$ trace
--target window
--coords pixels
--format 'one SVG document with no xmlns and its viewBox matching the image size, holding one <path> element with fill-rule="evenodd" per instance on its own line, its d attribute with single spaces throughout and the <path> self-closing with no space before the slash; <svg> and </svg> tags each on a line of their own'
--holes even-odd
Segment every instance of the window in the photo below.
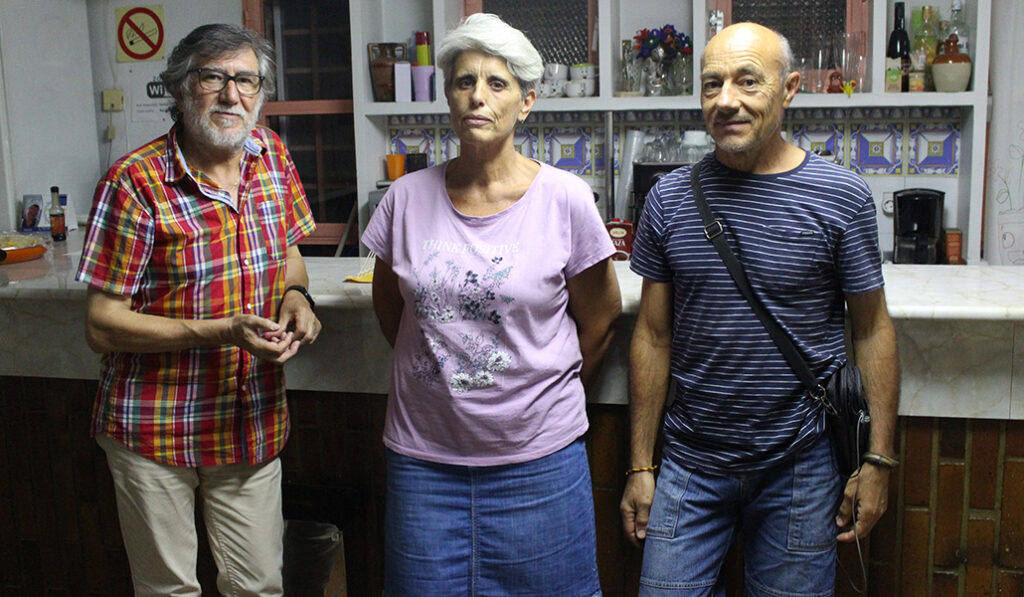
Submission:
<svg viewBox="0 0 1024 597">
<path fill-rule="evenodd" d="M 243 0 L 243 20 L 245 26 L 260 32 L 275 46 L 277 57 L 277 93 L 263 108 L 264 123 L 277 132 L 287 145 L 301 177 L 317 226 L 317 232 L 302 242 L 300 248 L 305 255 L 334 255 L 341 239 L 345 239 L 344 254 L 357 254 L 355 146 L 353 131 L 350 24 L 348 0 Z"/>
</svg>

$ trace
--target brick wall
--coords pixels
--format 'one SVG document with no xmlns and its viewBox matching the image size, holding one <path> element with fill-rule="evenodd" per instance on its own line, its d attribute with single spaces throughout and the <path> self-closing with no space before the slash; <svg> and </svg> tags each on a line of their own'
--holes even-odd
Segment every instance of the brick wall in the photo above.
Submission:
<svg viewBox="0 0 1024 597">
<path fill-rule="evenodd" d="M 868 595 L 880 597 L 1024 596 L 1024 422 L 920 418 L 900 420 L 900 467 L 890 491 L 889 510 L 865 545 L 870 577 Z M 111 483 L 102 452 L 88 436 L 93 381 L 0 377 L 0 576 L 0 595 L 130 595 L 128 566 L 120 538 Z M 292 392 L 294 434 L 283 456 L 287 507 L 300 515 L 314 512 L 344 529 L 349 595 L 379 595 L 382 582 L 384 470 L 381 436 L 385 400 L 374 395 Z M 641 554 L 621 538 L 618 509 L 627 461 L 628 420 L 624 406 L 590 405 L 591 430 L 588 436 L 598 527 L 598 562 L 605 594 L 611 597 L 635 594 Z M 726 565 L 730 595 L 741 595 L 742 555 L 732 552 Z M 200 559 L 200 578 L 212 594 L 214 569 L 206 553 Z M 847 571 L 860 570 L 853 546 L 844 546 L 840 556 Z M 836 594 L 855 595 L 841 572 Z"/>
</svg>

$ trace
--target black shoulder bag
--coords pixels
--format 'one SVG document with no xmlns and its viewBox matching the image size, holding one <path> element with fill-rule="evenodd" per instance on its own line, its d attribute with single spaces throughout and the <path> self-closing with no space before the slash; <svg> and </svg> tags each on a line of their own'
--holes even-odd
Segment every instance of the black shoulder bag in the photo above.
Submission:
<svg viewBox="0 0 1024 597">
<path fill-rule="evenodd" d="M 699 162 L 691 169 L 691 183 L 695 202 L 703 222 L 705 235 L 716 249 L 739 289 L 768 332 L 788 363 L 807 389 L 810 397 L 823 403 L 826 414 L 826 428 L 834 447 L 839 472 L 846 479 L 859 469 L 862 456 L 869 448 L 870 416 L 869 406 L 864 396 L 859 368 L 847 361 L 822 385 L 817 383 L 815 376 L 787 334 L 771 316 L 752 290 L 741 265 L 730 249 L 725 238 L 723 226 L 714 217 L 703 195 L 699 180 Z"/>
</svg>

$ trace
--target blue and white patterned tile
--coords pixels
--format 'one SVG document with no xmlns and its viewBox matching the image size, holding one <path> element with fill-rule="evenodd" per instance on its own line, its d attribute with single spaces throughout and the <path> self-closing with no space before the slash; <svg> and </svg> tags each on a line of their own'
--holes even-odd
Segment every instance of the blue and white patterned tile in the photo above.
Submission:
<svg viewBox="0 0 1024 597">
<path fill-rule="evenodd" d="M 864 175 L 899 175 L 904 173 L 902 150 L 903 128 L 900 123 L 872 123 L 856 123 L 851 128 L 850 167 L 854 172 Z"/>
<path fill-rule="evenodd" d="M 594 129 L 591 140 L 593 160 L 593 175 L 604 174 L 605 164 L 606 150 L 609 146 L 605 141 L 605 133 L 603 127 Z M 618 152 L 619 134 L 617 130 L 613 130 L 613 135 L 611 149 L 612 153 L 613 167 L 617 173 L 618 167 Z"/>
<path fill-rule="evenodd" d="M 793 139 L 795 144 L 804 150 L 819 154 L 827 152 L 834 156 L 837 163 L 845 163 L 845 142 L 843 126 L 839 123 L 802 123 L 794 125 L 793 132 Z"/>
<path fill-rule="evenodd" d="M 427 153 L 429 162 L 433 162 L 436 139 L 436 128 L 401 128 L 390 131 L 389 138 L 390 153 Z"/>
<path fill-rule="evenodd" d="M 546 148 L 546 161 L 553 166 L 572 172 L 578 175 L 589 175 L 592 171 L 592 159 L 590 145 L 591 129 L 582 127 L 573 128 L 549 128 L 544 130 L 544 141 Z"/>
<path fill-rule="evenodd" d="M 440 161 L 445 162 L 458 157 L 460 153 L 460 140 L 452 129 L 441 129 L 440 134 Z"/>
<path fill-rule="evenodd" d="M 513 141 L 516 151 L 522 155 L 531 159 L 540 160 L 538 139 L 539 137 L 539 128 L 535 127 L 519 127 L 515 132 Z"/>
<path fill-rule="evenodd" d="M 921 123 L 911 125 L 909 140 L 908 165 L 908 175 L 954 175 L 958 174 L 961 132 L 956 123 Z"/>
</svg>

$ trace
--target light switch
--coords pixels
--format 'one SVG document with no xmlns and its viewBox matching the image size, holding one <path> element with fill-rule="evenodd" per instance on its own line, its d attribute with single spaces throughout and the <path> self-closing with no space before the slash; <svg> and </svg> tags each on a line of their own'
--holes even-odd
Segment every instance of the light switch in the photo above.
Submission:
<svg viewBox="0 0 1024 597">
<path fill-rule="evenodd" d="M 102 110 L 108 112 L 118 112 L 124 110 L 124 104 L 123 91 L 119 89 L 104 89 L 101 95 Z"/>
</svg>

